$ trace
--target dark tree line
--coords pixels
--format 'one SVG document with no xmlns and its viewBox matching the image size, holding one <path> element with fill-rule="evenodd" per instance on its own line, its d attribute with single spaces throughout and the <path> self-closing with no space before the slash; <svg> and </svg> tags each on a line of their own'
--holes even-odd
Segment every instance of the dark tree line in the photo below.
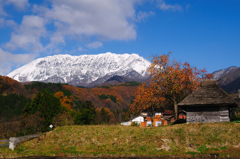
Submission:
<svg viewBox="0 0 240 159">
<path fill-rule="evenodd" d="M 31 102 L 31 99 L 24 97 L 26 96 L 15 94 L 10 94 L 3 96 L 4 95 L 0 95 L 0 116 L 1 120 L 6 122 L 12 119 L 17 116 L 20 116 L 22 114 L 22 110 L 26 104 L 27 103 Z"/>
</svg>

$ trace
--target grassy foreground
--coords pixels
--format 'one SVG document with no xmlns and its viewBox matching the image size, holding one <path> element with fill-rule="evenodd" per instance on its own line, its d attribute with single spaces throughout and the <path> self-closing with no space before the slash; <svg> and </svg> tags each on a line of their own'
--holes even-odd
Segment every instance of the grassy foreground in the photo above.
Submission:
<svg viewBox="0 0 240 159">
<path fill-rule="evenodd" d="M 185 124 L 162 127 L 152 127 L 144 128 L 128 126 L 105 126 L 107 125 L 99 126 L 69 126 L 59 127 L 52 131 L 42 135 L 41 137 L 21 144 L 13 151 L 8 149 L 8 147 L 0 147 L 0 158 L 10 157 L 31 156 L 100 156 L 116 156 L 121 157 L 126 156 L 130 157 L 139 156 L 146 156 L 150 157 L 157 156 L 190 156 L 188 157 L 210 154 L 216 154 L 220 157 L 240 157 L 240 123 L 231 123 L 227 122 L 225 123 L 207 123 Z"/>
</svg>

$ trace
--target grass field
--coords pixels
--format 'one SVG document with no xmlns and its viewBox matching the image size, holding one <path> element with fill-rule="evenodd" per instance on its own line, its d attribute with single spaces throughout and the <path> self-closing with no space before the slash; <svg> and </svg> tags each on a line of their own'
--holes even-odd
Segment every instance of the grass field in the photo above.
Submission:
<svg viewBox="0 0 240 159">
<path fill-rule="evenodd" d="M 59 127 L 52 131 L 47 133 L 36 139 L 20 144 L 14 151 L 10 150 L 6 147 L 0 147 L 0 158 L 9 157 L 32 156 L 102 156 L 146 156 L 150 157 L 157 156 L 196 156 L 210 154 L 216 154 L 222 157 L 240 157 L 240 123 L 232 123 L 226 122 L 224 123 L 209 123 L 183 124 L 161 127 L 150 127 L 144 128 L 129 126 L 121 126 L 117 125 L 113 126 L 104 125 L 88 126 L 69 126 Z"/>
</svg>

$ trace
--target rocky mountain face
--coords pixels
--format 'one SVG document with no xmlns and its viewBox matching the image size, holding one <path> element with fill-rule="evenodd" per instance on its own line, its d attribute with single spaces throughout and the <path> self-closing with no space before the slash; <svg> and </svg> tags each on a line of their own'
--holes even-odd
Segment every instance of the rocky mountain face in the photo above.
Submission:
<svg viewBox="0 0 240 159">
<path fill-rule="evenodd" d="M 126 77 L 118 76 L 114 76 L 110 78 L 104 82 L 99 84 L 99 85 L 96 86 L 103 86 L 116 85 L 120 83 L 124 83 L 132 81 L 132 80 Z"/>
<path fill-rule="evenodd" d="M 94 55 L 82 55 L 78 56 L 64 55 L 55 55 L 37 59 L 15 70 L 7 75 L 8 76 L 20 82 L 37 81 L 57 83 L 67 83 L 74 86 L 79 86 L 92 87 L 103 83 L 109 79 L 114 76 L 120 76 L 128 79 L 134 81 L 141 82 L 149 78 L 149 74 L 147 73 L 147 69 L 150 64 L 150 62 L 136 54 L 116 54 L 108 52 L 109 53 Z"/>
<path fill-rule="evenodd" d="M 226 92 L 231 93 L 237 93 L 240 88 L 240 69 L 239 67 L 235 67 L 237 68 L 233 69 L 230 71 L 221 76 L 218 80 L 218 85 L 223 88 Z"/>
<path fill-rule="evenodd" d="M 240 67 L 232 66 L 230 67 L 216 71 L 215 70 L 212 74 L 214 79 L 217 79 L 218 83 L 218 85 L 228 93 L 237 93 L 240 88 Z"/>
<path fill-rule="evenodd" d="M 214 79 L 218 79 L 225 74 L 231 71 L 232 70 L 236 69 L 238 67 L 234 66 L 233 66 L 223 69 L 215 71 L 212 73 Z"/>
</svg>

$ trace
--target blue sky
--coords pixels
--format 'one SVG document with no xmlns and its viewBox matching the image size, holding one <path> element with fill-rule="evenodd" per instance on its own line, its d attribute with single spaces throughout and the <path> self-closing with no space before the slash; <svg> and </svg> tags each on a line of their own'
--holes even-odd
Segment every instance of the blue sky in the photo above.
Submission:
<svg viewBox="0 0 240 159">
<path fill-rule="evenodd" d="M 0 75 L 5 75 L 9 73 L 13 70 L 40 57 L 51 56 L 57 54 L 69 54 L 73 55 L 94 54 L 109 52 L 120 54 L 127 53 L 136 53 L 149 60 L 149 56 L 165 54 L 169 52 L 173 52 L 170 57 L 178 61 L 187 62 L 191 65 L 200 69 L 206 68 L 209 73 L 214 71 L 232 66 L 240 66 L 240 0 L 142 0 L 61 0 L 0 0 Z"/>
</svg>

